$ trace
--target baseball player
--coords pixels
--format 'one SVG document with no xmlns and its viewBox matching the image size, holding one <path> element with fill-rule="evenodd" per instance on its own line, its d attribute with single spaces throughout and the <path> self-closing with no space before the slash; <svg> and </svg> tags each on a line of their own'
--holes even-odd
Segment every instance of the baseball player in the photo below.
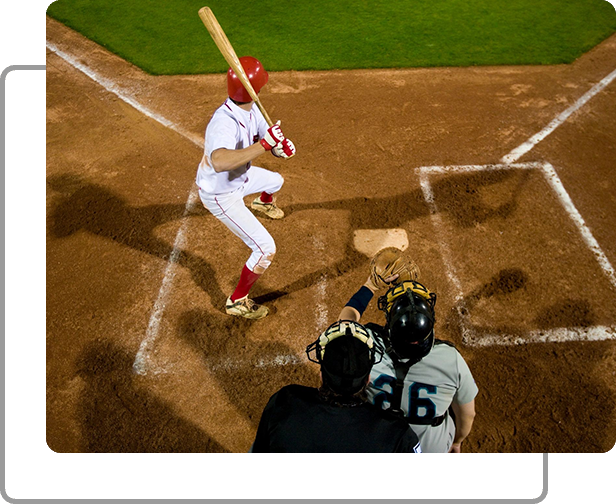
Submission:
<svg viewBox="0 0 616 504">
<path fill-rule="evenodd" d="M 434 338 L 434 307 L 437 296 L 415 280 L 403 282 L 390 288 L 385 295 L 379 298 L 379 306 L 386 314 L 386 326 L 367 323 L 366 327 L 384 351 L 383 359 L 373 367 L 367 392 L 370 400 L 376 405 L 399 413 L 405 417 L 418 435 L 424 453 L 460 453 L 462 443 L 471 430 L 475 415 L 474 399 L 479 392 L 468 366 L 453 344 Z M 353 295 L 340 314 L 339 320 L 359 321 L 369 302 L 378 288 L 369 276 L 366 283 Z M 396 279 L 390 276 L 389 281 Z"/>
<path fill-rule="evenodd" d="M 246 244 L 252 252 L 243 268 L 236 288 L 226 301 L 225 309 L 227 314 L 253 319 L 265 318 L 269 310 L 248 298 L 249 290 L 270 265 L 276 251 L 274 240 L 265 228 L 243 202 L 244 195 L 259 194 L 250 205 L 253 210 L 273 219 L 282 219 L 285 213 L 276 205 L 274 196 L 282 187 L 284 180 L 280 174 L 252 165 L 252 161 L 262 154 L 269 151 L 275 156 L 287 159 L 295 154 L 295 145 L 281 133 L 280 122 L 269 127 L 258 107 L 254 103 L 233 70 L 229 68 L 227 75 L 228 98 L 214 113 L 205 131 L 205 151 L 197 172 L 196 182 L 199 188 L 199 195 L 204 206 Z M 268 80 L 268 74 L 258 59 L 248 56 L 239 59 L 254 89 L 258 93 Z"/>
<path fill-rule="evenodd" d="M 369 403 L 364 393 L 370 372 L 377 355 L 377 347 L 365 328 L 356 322 L 336 322 L 320 335 L 306 350 L 309 359 L 320 364 L 321 368 L 322 385 L 319 389 L 296 385 L 285 386 L 271 397 L 263 412 L 251 452 L 311 452 L 315 453 L 350 452 L 392 452 L 421 453 L 418 437 L 405 420 Z"/>
</svg>

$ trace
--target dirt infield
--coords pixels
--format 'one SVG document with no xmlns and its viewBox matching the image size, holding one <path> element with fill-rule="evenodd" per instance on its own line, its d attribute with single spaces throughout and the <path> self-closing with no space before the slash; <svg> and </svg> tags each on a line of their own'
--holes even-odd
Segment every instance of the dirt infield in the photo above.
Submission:
<svg viewBox="0 0 616 504">
<path fill-rule="evenodd" d="M 255 164 L 281 172 L 286 182 L 277 200 L 288 216 L 265 223 L 277 243 L 276 259 L 252 292 L 274 314 L 256 323 L 229 317 L 222 308 L 249 254 L 246 247 L 200 205 L 193 186 L 206 123 L 226 95 L 223 75 L 151 77 L 55 21 L 47 19 L 47 442 L 56 452 L 247 452 L 264 406 L 272 393 L 287 383 L 317 384 L 319 370 L 305 358 L 304 349 L 335 318 L 344 304 L 367 277 L 369 258 L 356 250 L 352 241 L 357 230 L 404 229 L 426 284 L 437 293 L 437 337 L 454 341 L 470 365 L 479 388 L 476 423 L 462 450 L 469 452 L 604 452 L 616 442 L 616 280 L 611 266 L 616 264 L 616 82 L 610 82 L 509 167 L 502 158 L 542 130 L 616 68 L 616 34 L 571 65 L 540 67 L 501 67 L 273 73 L 260 96 L 271 117 L 280 120 L 299 153 L 287 162 L 263 155 Z M 383 322 L 374 302 L 364 320 Z"/>
</svg>

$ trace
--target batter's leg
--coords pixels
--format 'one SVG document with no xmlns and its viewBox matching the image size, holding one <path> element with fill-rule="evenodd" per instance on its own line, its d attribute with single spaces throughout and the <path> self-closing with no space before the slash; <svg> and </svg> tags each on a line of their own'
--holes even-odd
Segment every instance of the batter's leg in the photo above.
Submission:
<svg viewBox="0 0 616 504">
<path fill-rule="evenodd" d="M 258 305 L 248 298 L 248 293 L 258 278 L 269 266 L 276 252 L 275 242 L 269 233 L 265 228 L 245 205 L 242 198 L 242 192 L 238 190 L 236 194 L 219 196 L 200 193 L 203 204 L 216 217 L 222 222 L 252 250 L 251 254 L 243 268 L 238 284 L 234 292 L 227 300 L 226 307 L 227 313 L 248 318 L 261 318 L 267 315 L 268 311 L 266 307 Z"/>
<path fill-rule="evenodd" d="M 284 217 L 284 212 L 276 204 L 273 194 L 279 191 L 284 183 L 283 177 L 279 174 L 259 167 L 254 166 L 250 169 L 248 181 L 243 188 L 245 194 L 261 193 L 251 204 L 252 209 L 262 213 L 273 219 L 280 219 Z"/>
</svg>

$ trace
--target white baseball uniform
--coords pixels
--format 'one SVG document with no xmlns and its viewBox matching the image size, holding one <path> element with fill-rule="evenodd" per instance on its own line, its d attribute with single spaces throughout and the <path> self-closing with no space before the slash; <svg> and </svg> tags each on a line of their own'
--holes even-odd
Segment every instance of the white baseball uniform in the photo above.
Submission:
<svg viewBox="0 0 616 504">
<path fill-rule="evenodd" d="M 250 111 L 245 111 L 228 98 L 215 112 L 206 129 L 205 138 L 205 152 L 197 172 L 196 182 L 199 188 L 199 195 L 205 207 L 248 245 L 253 251 L 245 265 L 252 271 L 259 274 L 263 273 L 271 263 L 271 258 L 276 252 L 274 240 L 265 228 L 243 202 L 243 198 L 250 194 L 265 192 L 272 194 L 280 190 L 285 180 L 280 174 L 247 163 L 231 171 L 217 172 L 212 168 L 211 156 L 214 151 L 221 148 L 233 150 L 249 147 L 263 138 L 268 128 L 267 123 L 255 103 Z"/>
<path fill-rule="evenodd" d="M 450 450 L 455 434 L 455 425 L 453 419 L 447 412 L 451 403 L 465 404 L 474 399 L 478 392 L 477 387 L 467 364 L 456 348 L 438 340 L 437 339 L 431 352 L 419 362 L 411 366 L 406 376 L 402 393 L 401 408 L 412 427 L 419 437 L 423 453 L 446 453 Z M 381 362 L 374 365 L 370 375 L 370 381 L 367 391 L 369 400 L 375 404 L 387 409 L 390 404 L 396 380 L 395 366 L 388 354 L 384 353 Z M 443 422 L 437 426 L 420 423 L 427 422 L 442 415 L 446 415 Z M 383 341 L 376 339 L 381 345 Z"/>
</svg>

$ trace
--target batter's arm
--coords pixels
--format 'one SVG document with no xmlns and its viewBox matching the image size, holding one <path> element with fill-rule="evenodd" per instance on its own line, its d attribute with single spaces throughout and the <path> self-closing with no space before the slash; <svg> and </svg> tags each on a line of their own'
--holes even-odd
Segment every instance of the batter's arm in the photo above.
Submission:
<svg viewBox="0 0 616 504">
<path fill-rule="evenodd" d="M 250 162 L 262 154 L 266 152 L 265 148 L 258 142 L 246 148 L 236 150 L 232 149 L 221 148 L 213 151 L 210 157 L 211 159 L 212 167 L 217 173 L 231 171 Z"/>
<path fill-rule="evenodd" d="M 451 404 L 455 415 L 456 433 L 449 453 L 461 453 L 461 444 L 471 431 L 475 416 L 475 401 L 474 399 L 465 404 L 459 404 L 455 401 Z"/>
<path fill-rule="evenodd" d="M 280 120 L 277 123 L 269 128 L 261 140 L 248 147 L 240 149 L 232 149 L 222 148 L 214 150 L 210 157 L 213 169 L 217 172 L 222 172 L 231 171 L 250 162 L 262 154 L 287 141 L 280 127 Z M 285 157 L 290 157 L 294 152 L 290 153 Z"/>
</svg>

